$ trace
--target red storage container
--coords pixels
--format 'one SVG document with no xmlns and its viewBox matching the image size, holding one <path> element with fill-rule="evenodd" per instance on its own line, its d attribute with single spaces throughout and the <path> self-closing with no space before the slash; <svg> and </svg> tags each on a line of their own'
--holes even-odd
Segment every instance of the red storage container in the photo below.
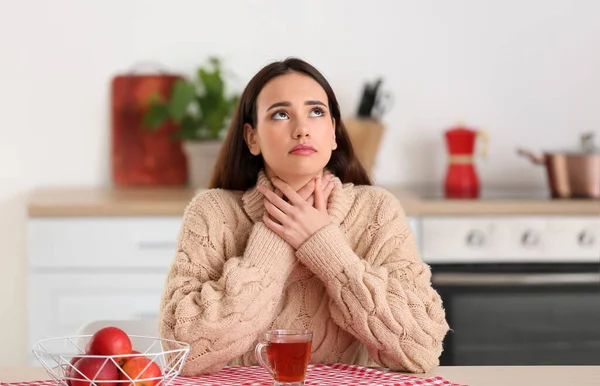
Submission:
<svg viewBox="0 0 600 386">
<path fill-rule="evenodd" d="M 185 185 L 187 181 L 187 168 L 186 159 L 182 150 L 181 141 L 172 137 L 178 128 L 170 122 L 164 124 L 156 131 L 150 131 L 143 127 L 143 116 L 148 107 L 148 100 L 152 94 L 157 93 L 166 98 L 170 96 L 173 85 L 180 75 L 168 74 L 145 75 L 132 73 L 115 76 L 112 81 L 112 105 L 111 109 L 112 117 L 112 175 L 114 184 L 118 186 L 168 186 Z"/>
</svg>

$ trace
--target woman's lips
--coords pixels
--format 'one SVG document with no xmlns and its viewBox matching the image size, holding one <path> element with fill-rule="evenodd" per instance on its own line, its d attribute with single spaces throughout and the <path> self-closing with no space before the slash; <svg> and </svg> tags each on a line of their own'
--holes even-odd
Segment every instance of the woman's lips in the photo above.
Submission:
<svg viewBox="0 0 600 386">
<path fill-rule="evenodd" d="M 317 151 L 312 146 L 304 145 L 296 145 L 290 152 L 290 154 L 299 155 L 309 155 L 314 153 Z"/>
</svg>

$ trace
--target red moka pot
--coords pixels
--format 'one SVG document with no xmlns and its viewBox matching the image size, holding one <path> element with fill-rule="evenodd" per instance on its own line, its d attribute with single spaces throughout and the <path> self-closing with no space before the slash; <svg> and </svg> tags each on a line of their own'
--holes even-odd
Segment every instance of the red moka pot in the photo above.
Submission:
<svg viewBox="0 0 600 386">
<path fill-rule="evenodd" d="M 480 137 L 484 140 L 481 153 L 484 157 L 487 155 L 488 137 L 484 131 L 471 129 L 462 125 L 458 125 L 444 132 L 449 155 L 448 162 L 449 162 L 445 179 L 445 196 L 448 198 L 462 198 L 471 199 L 478 198 L 480 193 L 480 183 L 477 171 L 474 162 L 476 137 Z"/>
</svg>

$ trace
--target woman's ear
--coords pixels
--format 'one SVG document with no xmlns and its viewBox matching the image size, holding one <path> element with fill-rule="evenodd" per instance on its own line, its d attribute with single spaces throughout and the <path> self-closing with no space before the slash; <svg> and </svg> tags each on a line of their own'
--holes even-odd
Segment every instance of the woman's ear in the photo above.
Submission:
<svg viewBox="0 0 600 386">
<path fill-rule="evenodd" d="M 256 131 L 250 124 L 246 123 L 245 125 L 244 123 L 244 138 L 246 142 L 249 149 L 250 153 L 256 156 L 260 154 L 261 153 L 260 148 L 256 139 Z"/>
</svg>

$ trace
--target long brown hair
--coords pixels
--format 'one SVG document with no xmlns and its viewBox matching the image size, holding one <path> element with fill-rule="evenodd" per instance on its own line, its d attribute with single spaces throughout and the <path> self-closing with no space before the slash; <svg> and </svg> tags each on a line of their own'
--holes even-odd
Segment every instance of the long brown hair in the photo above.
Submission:
<svg viewBox="0 0 600 386">
<path fill-rule="evenodd" d="M 235 111 L 228 131 L 217 159 L 210 183 L 208 188 L 217 188 L 233 190 L 247 190 L 256 184 L 259 172 L 264 166 L 262 155 L 255 156 L 251 154 L 244 139 L 244 126 L 246 122 L 256 129 L 256 103 L 258 95 L 267 82 L 278 76 L 293 72 L 300 73 L 309 76 L 319 83 L 328 96 L 328 103 L 332 118 L 335 119 L 335 131 L 337 147 L 333 152 L 326 168 L 337 176 L 344 183 L 348 182 L 357 185 L 371 185 L 370 177 L 354 153 L 347 131 L 342 121 L 339 105 L 330 84 L 318 70 L 303 60 L 295 58 L 289 58 L 283 61 L 274 62 L 261 69 L 249 82 L 242 94 Z"/>
</svg>

